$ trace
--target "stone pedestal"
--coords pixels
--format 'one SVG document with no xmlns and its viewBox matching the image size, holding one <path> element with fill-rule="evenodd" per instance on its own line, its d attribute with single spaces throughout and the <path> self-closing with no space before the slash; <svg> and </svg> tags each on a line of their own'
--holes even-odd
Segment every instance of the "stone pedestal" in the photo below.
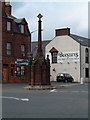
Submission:
<svg viewBox="0 0 90 120">
<path fill-rule="evenodd" d="M 45 60 L 44 58 L 41 62 L 40 58 L 39 60 L 36 60 L 32 61 L 31 70 L 31 86 L 38 85 L 50 85 L 50 63 L 49 59 Z"/>
</svg>

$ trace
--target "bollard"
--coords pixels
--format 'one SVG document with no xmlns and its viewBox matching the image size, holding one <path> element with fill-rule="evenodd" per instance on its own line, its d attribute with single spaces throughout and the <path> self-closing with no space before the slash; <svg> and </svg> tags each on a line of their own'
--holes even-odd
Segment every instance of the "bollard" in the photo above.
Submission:
<svg viewBox="0 0 90 120">
<path fill-rule="evenodd" d="M 83 80 L 83 85 L 84 83 L 84 78 Z"/>
<path fill-rule="evenodd" d="M 84 80 L 85 79 L 81 78 L 81 82 L 79 83 L 84 84 Z"/>
</svg>

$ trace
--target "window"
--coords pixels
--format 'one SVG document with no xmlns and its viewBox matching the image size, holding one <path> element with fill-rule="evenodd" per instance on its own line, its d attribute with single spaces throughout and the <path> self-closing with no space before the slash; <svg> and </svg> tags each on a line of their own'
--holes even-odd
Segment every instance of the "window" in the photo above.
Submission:
<svg viewBox="0 0 90 120">
<path fill-rule="evenodd" d="M 87 47 L 85 50 L 85 63 L 89 63 L 89 51 Z"/>
<path fill-rule="evenodd" d="M 24 33 L 24 25 L 20 25 L 20 29 L 21 33 Z"/>
<path fill-rule="evenodd" d="M 52 47 L 52 48 L 49 52 L 51 53 L 52 57 L 52 63 L 57 63 L 57 58 L 58 50 L 56 48 Z"/>
<path fill-rule="evenodd" d="M 7 31 L 10 31 L 11 29 L 11 22 L 7 22 Z"/>
<path fill-rule="evenodd" d="M 85 77 L 88 78 L 89 78 L 89 68 L 85 68 Z"/>
<path fill-rule="evenodd" d="M 20 66 L 17 66 L 16 69 L 16 75 L 19 76 L 20 74 L 21 69 Z"/>
<path fill-rule="evenodd" d="M 23 66 L 21 66 L 21 75 L 25 75 L 25 67 Z"/>
<path fill-rule="evenodd" d="M 25 56 L 25 45 L 21 45 L 21 55 L 24 56 Z"/>
<path fill-rule="evenodd" d="M 59 52 L 52 52 L 52 63 L 57 63 L 57 53 Z"/>
<path fill-rule="evenodd" d="M 11 55 L 11 43 L 7 43 L 7 55 Z"/>
<path fill-rule="evenodd" d="M 22 76 L 26 75 L 25 74 L 25 66 L 17 66 L 16 69 L 16 75 L 19 76 L 21 75 Z"/>
</svg>

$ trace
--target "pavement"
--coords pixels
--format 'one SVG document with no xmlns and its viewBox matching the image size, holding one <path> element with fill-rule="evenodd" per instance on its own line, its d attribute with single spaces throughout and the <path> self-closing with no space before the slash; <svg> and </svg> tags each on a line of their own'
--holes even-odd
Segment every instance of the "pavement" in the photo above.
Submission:
<svg viewBox="0 0 90 120">
<path fill-rule="evenodd" d="M 53 86 L 57 88 L 55 88 L 50 90 L 28 90 L 24 88 L 28 84 L 3 84 L 2 87 L 2 97 L 1 96 L 0 99 L 2 98 L 2 113 L 3 118 L 88 118 L 88 84 L 86 83 L 82 85 L 78 83 L 63 83 L 51 82 L 52 87 Z"/>
<path fill-rule="evenodd" d="M 71 82 L 73 83 L 69 82 L 65 83 L 61 82 L 51 82 L 51 85 L 57 88 L 62 87 L 68 87 L 73 86 L 82 85 L 80 83 L 76 82 Z M 85 84 L 84 82 L 83 86 Z"/>
<path fill-rule="evenodd" d="M 80 85 L 82 84 L 75 82 L 71 83 L 67 83 L 59 82 L 59 83 L 55 81 L 53 81 L 52 80 L 51 85 L 46 85 L 48 86 L 45 85 L 41 86 L 43 85 L 39 86 L 35 86 L 27 85 L 23 88 L 25 89 L 32 90 L 48 90 L 60 88 L 65 87 L 75 86 Z M 83 83 L 83 85 L 84 85 L 84 84 Z"/>
</svg>

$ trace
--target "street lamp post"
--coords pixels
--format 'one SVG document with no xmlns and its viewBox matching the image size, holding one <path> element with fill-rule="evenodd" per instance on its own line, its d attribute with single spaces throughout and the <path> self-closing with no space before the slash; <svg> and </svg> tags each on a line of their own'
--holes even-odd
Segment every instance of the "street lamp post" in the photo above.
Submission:
<svg viewBox="0 0 90 120">
<path fill-rule="evenodd" d="M 32 59 L 31 46 L 30 48 L 31 44 L 30 46 L 31 42 L 31 37 L 32 33 L 36 32 L 37 30 L 33 31 L 32 31 L 29 37 L 28 42 L 28 56 L 29 66 L 28 64 L 29 70 L 28 68 L 29 72 L 29 83 L 30 85 L 31 75 L 31 65 Z"/>
<path fill-rule="evenodd" d="M 29 65 L 28 64 L 29 68 L 29 82 L 30 84 L 31 76 L 31 54 L 27 53 L 30 55 L 28 55 Z"/>
<path fill-rule="evenodd" d="M 78 39 L 80 43 L 80 81 L 81 83 L 82 76 L 81 65 L 82 65 L 81 62 L 82 62 L 81 59 L 81 42 L 83 42 L 83 40 L 79 39 Z"/>
<path fill-rule="evenodd" d="M 28 76 L 29 81 L 28 81 L 30 84 L 31 74 L 31 49 L 30 45 L 31 41 L 31 33 L 28 40 L 28 56 L 29 66 L 28 64 L 29 75 L 28 73 L 29 77 Z"/>
<path fill-rule="evenodd" d="M 80 41 L 80 83 L 81 81 L 81 39 Z"/>
</svg>

